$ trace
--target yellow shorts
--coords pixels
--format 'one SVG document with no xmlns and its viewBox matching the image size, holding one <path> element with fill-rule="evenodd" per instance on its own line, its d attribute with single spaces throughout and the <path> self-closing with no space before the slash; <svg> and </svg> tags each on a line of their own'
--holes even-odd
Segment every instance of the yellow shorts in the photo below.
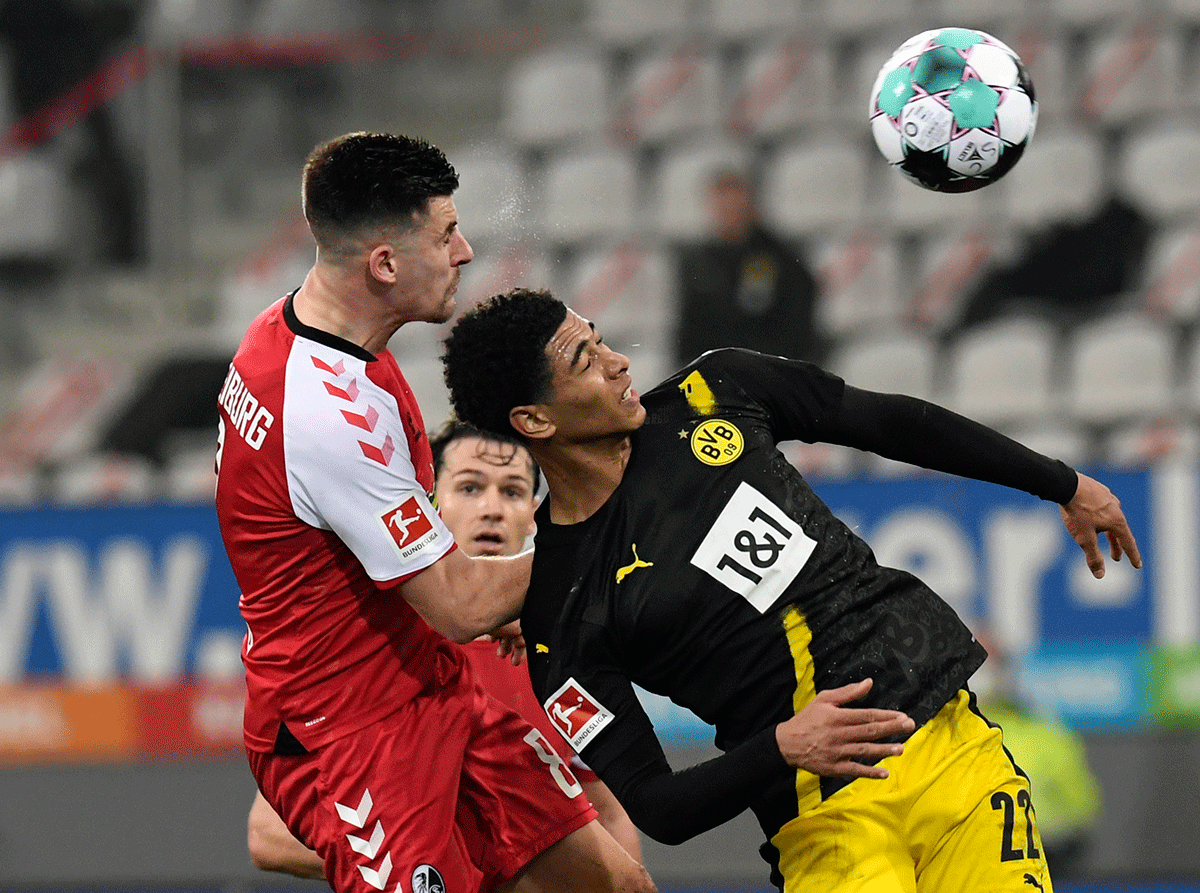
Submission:
<svg viewBox="0 0 1200 893">
<path fill-rule="evenodd" d="M 962 690 L 936 716 L 913 734 L 901 755 L 881 762 L 890 770 L 888 780 L 856 780 L 787 824 L 770 841 L 779 851 L 779 869 L 785 880 L 785 893 L 968 893 L 1053 891 L 1030 798 L 1029 780 L 1017 771 L 1002 745 L 1001 733 L 969 708 L 969 694 Z"/>
</svg>

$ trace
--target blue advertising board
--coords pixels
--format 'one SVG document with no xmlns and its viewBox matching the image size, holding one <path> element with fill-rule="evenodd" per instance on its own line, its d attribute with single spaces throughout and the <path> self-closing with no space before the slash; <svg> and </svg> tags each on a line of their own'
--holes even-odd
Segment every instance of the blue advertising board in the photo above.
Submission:
<svg viewBox="0 0 1200 893">
<path fill-rule="evenodd" d="M 1196 594 L 1200 549 L 1197 468 L 1193 465 L 1145 471 L 1095 471 L 1118 495 L 1140 544 L 1145 570 L 1110 561 L 1104 580 L 1094 580 L 1062 525 L 1057 506 L 1000 486 L 931 474 L 910 477 L 815 481 L 813 486 L 839 516 L 871 544 L 880 562 L 912 570 L 953 605 L 972 628 L 984 628 L 1014 652 L 1034 652 L 1022 669 L 1027 680 L 1050 675 L 1061 680 L 1053 703 L 1077 701 L 1067 680 L 1085 678 L 1093 665 L 1108 668 L 1108 706 L 1093 702 L 1088 709 L 1119 724 L 1138 722 L 1145 699 L 1142 649 L 1148 646 L 1193 646 L 1200 642 L 1200 610 Z M 187 675 L 230 675 L 240 673 L 239 650 L 244 629 L 237 612 L 237 587 L 222 548 L 212 505 L 159 505 L 139 507 L 42 507 L 0 511 L 0 683 L 50 675 L 69 681 L 164 681 Z M 696 734 L 670 703 L 648 698 L 653 718 L 670 737 Z"/>
</svg>

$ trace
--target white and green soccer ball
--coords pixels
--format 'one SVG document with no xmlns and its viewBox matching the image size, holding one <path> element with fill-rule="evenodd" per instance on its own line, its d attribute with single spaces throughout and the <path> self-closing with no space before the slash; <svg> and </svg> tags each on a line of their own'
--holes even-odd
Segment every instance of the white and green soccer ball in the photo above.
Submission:
<svg viewBox="0 0 1200 893">
<path fill-rule="evenodd" d="M 917 184 L 941 192 L 967 192 L 992 183 L 1010 170 L 1020 158 L 1034 133 L 1038 108 L 1031 80 L 1015 51 L 986 32 L 963 28 L 943 28 L 924 32 L 905 42 L 881 67 L 871 93 L 869 115 L 874 139 L 887 162 Z"/>
</svg>

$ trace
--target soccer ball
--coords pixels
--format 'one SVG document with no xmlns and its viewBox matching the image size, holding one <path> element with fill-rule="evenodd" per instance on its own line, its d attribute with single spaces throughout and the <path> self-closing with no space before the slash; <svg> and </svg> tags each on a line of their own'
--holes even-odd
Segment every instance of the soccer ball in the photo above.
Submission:
<svg viewBox="0 0 1200 893">
<path fill-rule="evenodd" d="M 1031 80 L 1017 55 L 1004 43 L 982 31 L 960 28 L 928 30 L 903 43 L 881 67 L 871 92 L 869 116 L 875 142 L 890 165 L 921 186 L 936 191 L 954 193 L 975 190 L 999 179 L 1017 163 L 1035 130 L 1038 108 Z"/>
</svg>

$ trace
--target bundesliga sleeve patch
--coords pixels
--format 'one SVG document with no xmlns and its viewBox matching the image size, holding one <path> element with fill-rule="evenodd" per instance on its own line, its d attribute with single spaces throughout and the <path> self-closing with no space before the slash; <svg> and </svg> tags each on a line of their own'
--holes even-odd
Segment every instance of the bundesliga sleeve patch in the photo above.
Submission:
<svg viewBox="0 0 1200 893">
<path fill-rule="evenodd" d="M 597 701 L 572 676 L 545 702 L 544 708 L 550 721 L 577 752 L 583 749 L 593 736 L 614 719 L 614 714 Z"/>
<path fill-rule="evenodd" d="M 407 561 L 419 554 L 425 548 L 438 540 L 438 534 L 432 522 L 425 512 L 418 498 L 414 495 L 381 514 L 378 519 L 395 543 L 402 560 Z"/>
</svg>

